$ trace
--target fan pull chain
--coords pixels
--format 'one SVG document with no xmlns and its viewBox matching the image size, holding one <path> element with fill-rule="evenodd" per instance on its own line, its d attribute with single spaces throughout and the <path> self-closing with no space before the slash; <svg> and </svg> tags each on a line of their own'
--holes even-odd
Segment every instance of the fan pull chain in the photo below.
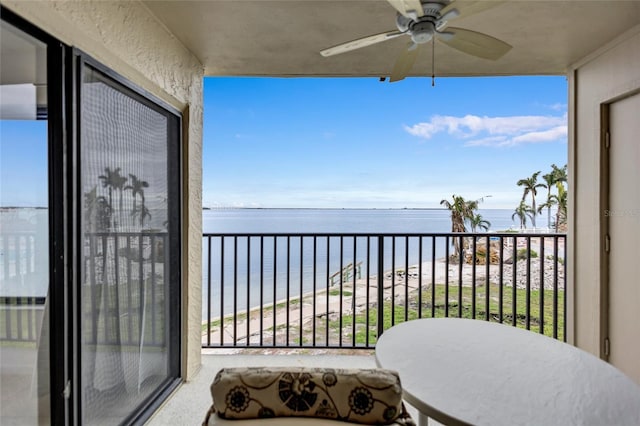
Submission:
<svg viewBox="0 0 640 426">
<path fill-rule="evenodd" d="M 432 87 L 435 87 L 435 37 L 433 37 L 432 40 Z"/>
</svg>

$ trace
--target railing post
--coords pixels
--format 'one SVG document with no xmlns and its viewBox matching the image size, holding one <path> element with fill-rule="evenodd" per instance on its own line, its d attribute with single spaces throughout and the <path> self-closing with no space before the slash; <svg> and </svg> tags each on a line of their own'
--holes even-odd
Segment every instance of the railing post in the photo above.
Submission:
<svg viewBox="0 0 640 426">
<path fill-rule="evenodd" d="M 383 285 L 384 277 L 384 236 L 380 235 L 378 237 L 378 254 L 377 271 L 378 283 L 377 290 L 378 288 L 377 302 L 378 306 L 377 329 L 377 334 L 378 338 L 381 336 L 384 330 L 384 315 L 383 311 L 384 299 L 384 283 Z"/>
</svg>

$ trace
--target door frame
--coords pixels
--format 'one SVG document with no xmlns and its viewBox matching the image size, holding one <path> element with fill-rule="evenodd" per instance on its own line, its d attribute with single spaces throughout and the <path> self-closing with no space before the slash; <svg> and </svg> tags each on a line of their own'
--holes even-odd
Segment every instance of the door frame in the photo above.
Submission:
<svg viewBox="0 0 640 426">
<path fill-rule="evenodd" d="M 610 313 L 609 306 L 609 267 L 610 263 L 609 252 L 609 221 L 605 212 L 610 209 L 609 188 L 610 190 L 610 174 L 609 170 L 610 164 L 610 144 L 609 137 L 610 131 L 609 120 L 610 102 L 600 104 L 600 171 L 599 224 L 599 240 L 601 241 L 600 260 L 600 289 L 599 293 L 601 310 L 600 310 L 599 333 L 600 338 L 599 349 L 599 357 L 608 362 L 609 348 L 609 317 Z"/>
<path fill-rule="evenodd" d="M 600 341 L 599 348 L 599 358 L 609 362 L 610 348 L 610 317 L 611 313 L 610 300 L 611 289 L 610 276 L 610 213 L 611 209 L 610 196 L 611 183 L 610 174 L 611 167 L 610 160 L 610 115 L 611 105 L 624 99 L 640 94 L 640 90 L 633 90 L 610 99 L 600 104 L 600 190 L 599 203 L 600 207 L 599 236 L 601 242 L 600 259 L 600 307 L 599 330 Z"/>
<path fill-rule="evenodd" d="M 602 360 L 609 361 L 609 344 L 611 308 L 610 303 L 611 288 L 610 277 L 610 228 L 609 224 L 611 215 L 607 214 L 611 209 L 611 202 L 610 198 L 611 182 L 610 174 L 611 168 L 610 142 L 611 128 L 611 105 L 624 99 L 640 94 L 640 90 L 633 90 L 610 99 L 600 105 L 600 195 L 599 199 L 600 207 L 600 321 L 600 346 L 599 355 Z"/>
<path fill-rule="evenodd" d="M 48 300 L 49 314 L 48 323 L 49 331 L 50 399 L 50 419 L 52 424 L 68 425 L 73 423 L 70 396 L 67 385 L 70 381 L 72 371 L 70 367 L 72 359 L 69 350 L 70 319 L 68 278 L 71 271 L 67 262 L 70 237 L 68 231 L 70 206 L 66 186 L 69 169 L 64 160 L 67 149 L 67 124 L 64 99 L 68 81 L 65 77 L 65 58 L 70 48 L 55 38 L 11 11 L 0 5 L 0 19 L 38 40 L 47 46 L 47 146 L 48 168 L 49 284 Z"/>
</svg>

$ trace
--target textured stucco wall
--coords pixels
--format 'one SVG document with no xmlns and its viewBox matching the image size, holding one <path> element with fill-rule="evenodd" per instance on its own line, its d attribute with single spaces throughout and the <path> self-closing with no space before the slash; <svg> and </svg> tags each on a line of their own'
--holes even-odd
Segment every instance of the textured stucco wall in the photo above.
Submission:
<svg viewBox="0 0 640 426">
<path fill-rule="evenodd" d="M 573 243 L 569 255 L 570 264 L 574 265 L 568 277 L 574 290 L 573 307 L 573 343 L 598 356 L 602 338 L 600 328 L 602 303 L 600 278 L 602 243 L 600 237 L 600 222 L 602 211 L 600 204 L 601 181 L 600 170 L 600 135 L 601 129 L 600 108 L 602 104 L 640 89 L 640 26 L 637 26 L 577 65 L 570 73 L 571 83 L 575 88 L 575 119 L 574 136 L 571 141 L 569 166 L 573 177 L 570 186 L 574 198 L 572 204 L 572 222 Z M 637 182 L 630 182 L 628 190 L 637 190 Z"/>
<path fill-rule="evenodd" d="M 141 87 L 183 112 L 185 127 L 183 134 L 185 138 L 183 167 L 185 180 L 183 187 L 184 252 L 183 263 L 183 339 L 183 376 L 188 379 L 196 373 L 200 366 L 201 338 L 201 252 L 202 230 L 201 216 L 202 200 L 202 149 L 203 67 L 194 55 L 190 52 L 138 1 L 2 1 L 2 5 L 69 45 L 77 47 Z"/>
</svg>

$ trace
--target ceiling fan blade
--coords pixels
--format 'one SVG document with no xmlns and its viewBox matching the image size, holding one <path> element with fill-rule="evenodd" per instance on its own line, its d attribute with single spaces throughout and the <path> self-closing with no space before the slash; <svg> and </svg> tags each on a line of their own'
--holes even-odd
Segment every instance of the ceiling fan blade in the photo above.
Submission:
<svg viewBox="0 0 640 426">
<path fill-rule="evenodd" d="M 455 49 L 459 50 L 465 53 L 485 59 L 496 60 L 500 58 L 510 50 L 512 46 L 500 40 L 485 34 L 461 28 L 449 27 L 444 34 L 448 36 L 438 37 L 440 41 Z"/>
<path fill-rule="evenodd" d="M 343 43 L 320 51 L 320 54 L 325 57 L 343 53 L 392 39 L 405 34 L 405 33 L 395 30 L 373 35 Z"/>
<path fill-rule="evenodd" d="M 424 11 L 420 0 L 387 0 L 398 12 L 407 17 L 414 19 L 424 15 Z"/>
<path fill-rule="evenodd" d="M 456 1 L 454 0 L 445 7 L 440 11 L 440 15 L 444 15 L 453 9 L 457 9 L 462 16 L 469 16 L 483 11 L 492 8 L 501 4 L 505 3 L 505 0 L 494 0 L 472 1 Z"/>
<path fill-rule="evenodd" d="M 397 59 L 390 76 L 390 82 L 393 82 L 401 80 L 405 78 L 413 66 L 416 60 L 418 54 L 419 46 L 411 42 L 407 47 L 407 49 L 403 50 L 399 57 Z"/>
</svg>

